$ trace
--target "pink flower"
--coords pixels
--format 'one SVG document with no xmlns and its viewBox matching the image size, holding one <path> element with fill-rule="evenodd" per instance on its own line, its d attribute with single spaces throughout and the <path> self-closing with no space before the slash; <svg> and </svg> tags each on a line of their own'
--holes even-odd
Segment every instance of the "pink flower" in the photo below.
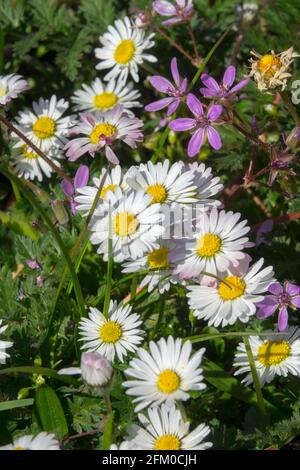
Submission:
<svg viewBox="0 0 300 470">
<path fill-rule="evenodd" d="M 76 193 L 77 189 L 84 187 L 87 183 L 89 178 L 89 168 L 85 165 L 81 165 L 78 169 L 75 175 L 73 183 L 66 179 L 62 179 L 61 186 L 62 190 L 68 198 L 70 203 L 71 210 L 74 215 L 77 213 L 77 206 L 74 200 Z"/>
<path fill-rule="evenodd" d="M 190 20 L 194 13 L 194 9 L 192 0 L 176 0 L 175 5 L 167 0 L 154 0 L 152 5 L 154 10 L 160 15 L 164 16 L 171 17 L 171 18 L 162 22 L 162 24 L 167 26 L 181 23 Z"/>
<path fill-rule="evenodd" d="M 231 65 L 225 71 L 222 82 L 220 86 L 215 79 L 207 74 L 202 74 L 201 79 L 205 86 L 205 88 L 200 88 L 200 91 L 203 96 L 208 97 L 227 98 L 232 95 L 236 93 L 248 84 L 250 79 L 249 78 L 242 81 L 233 87 L 232 86 L 235 80 L 236 74 L 236 68 Z"/>
</svg>

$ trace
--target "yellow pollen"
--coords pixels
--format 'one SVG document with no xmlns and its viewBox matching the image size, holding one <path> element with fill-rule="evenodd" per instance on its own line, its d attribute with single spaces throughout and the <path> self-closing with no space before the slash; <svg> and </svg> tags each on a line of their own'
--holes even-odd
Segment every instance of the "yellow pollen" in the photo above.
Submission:
<svg viewBox="0 0 300 470">
<path fill-rule="evenodd" d="M 266 54 L 268 55 L 265 55 L 259 60 L 258 65 L 259 70 L 266 78 L 270 78 L 274 76 L 277 71 L 279 70 L 282 65 L 282 63 L 280 59 L 276 56 L 271 54 Z"/>
<path fill-rule="evenodd" d="M 224 300 L 233 300 L 243 295 L 245 291 L 246 285 L 244 281 L 240 278 L 235 276 L 227 276 L 219 285 L 218 292 L 220 297 Z"/>
<path fill-rule="evenodd" d="M 20 451 L 25 451 L 26 449 L 22 447 L 18 447 L 20 446 L 14 448 L 11 450 Z"/>
<path fill-rule="evenodd" d="M 107 123 L 101 123 L 96 125 L 92 131 L 89 136 L 90 140 L 93 144 L 97 145 L 101 136 L 110 137 L 116 133 L 117 129 L 114 125 Z"/>
<path fill-rule="evenodd" d="M 148 186 L 146 191 L 148 194 L 152 196 L 152 203 L 162 203 L 166 201 L 167 197 L 167 192 L 165 188 L 162 184 L 157 184 Z"/>
<path fill-rule="evenodd" d="M 257 358 L 263 365 L 268 366 L 279 364 L 288 358 L 291 352 L 290 344 L 286 341 L 267 341 L 260 345 L 258 351 Z"/>
<path fill-rule="evenodd" d="M 120 325 L 116 322 L 112 321 L 108 321 L 101 327 L 99 331 L 100 339 L 105 343 L 113 343 L 113 344 L 119 341 L 122 335 L 122 329 Z"/>
<path fill-rule="evenodd" d="M 221 250 L 222 242 L 221 238 L 214 234 L 208 233 L 202 236 L 197 240 L 196 249 L 197 253 L 199 256 L 208 258 L 212 257 Z"/>
<path fill-rule="evenodd" d="M 34 152 L 29 149 L 28 145 L 24 144 L 21 148 L 21 153 L 23 158 L 34 159 L 38 158 L 38 155 Z"/>
<path fill-rule="evenodd" d="M 110 92 L 104 92 L 102 93 L 94 96 L 94 105 L 97 109 L 101 109 L 102 110 L 112 108 L 117 102 L 117 97 L 114 93 Z"/>
<path fill-rule="evenodd" d="M 114 230 L 117 235 L 121 237 L 125 237 L 131 235 L 133 235 L 137 230 L 139 225 L 139 221 L 138 220 L 132 213 L 128 212 L 121 212 L 116 214 L 113 225 L 114 226 Z"/>
<path fill-rule="evenodd" d="M 180 378 L 178 374 L 172 370 L 170 369 L 166 369 L 158 375 L 157 385 L 159 390 L 164 393 L 166 394 L 170 394 L 176 391 L 180 386 Z"/>
<path fill-rule="evenodd" d="M 101 199 L 104 199 L 108 191 L 110 191 L 114 192 L 117 186 L 116 184 L 108 184 L 108 185 L 102 188 L 100 195 Z"/>
<path fill-rule="evenodd" d="M 6 92 L 6 87 L 2 85 L 0 85 L 0 97 L 1 97 L 5 96 Z"/>
<path fill-rule="evenodd" d="M 117 63 L 122 64 L 126 64 L 131 61 L 135 53 L 135 45 L 132 40 L 122 40 L 117 47 L 114 54 L 114 58 Z"/>
<path fill-rule="evenodd" d="M 169 256 L 169 249 L 165 247 L 163 247 L 154 250 L 148 254 L 147 261 L 150 268 L 160 269 L 167 268 L 169 265 L 168 254 Z"/>
<path fill-rule="evenodd" d="M 36 137 L 40 139 L 47 139 L 53 137 L 55 134 L 56 129 L 56 125 L 55 121 L 51 118 L 47 116 L 43 116 L 39 118 L 38 118 L 33 125 L 32 130 Z"/>
<path fill-rule="evenodd" d="M 157 439 L 155 443 L 155 450 L 180 450 L 181 448 L 181 443 L 179 439 L 174 435 L 170 434 L 165 434 Z"/>
</svg>

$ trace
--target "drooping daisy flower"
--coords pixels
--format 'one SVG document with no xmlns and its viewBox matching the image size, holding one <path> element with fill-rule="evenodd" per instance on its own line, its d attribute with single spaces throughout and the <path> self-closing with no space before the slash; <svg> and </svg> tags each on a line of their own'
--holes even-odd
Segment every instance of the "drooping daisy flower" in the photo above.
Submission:
<svg viewBox="0 0 300 470">
<path fill-rule="evenodd" d="M 47 154 L 50 149 L 56 148 L 62 148 L 66 141 L 66 137 L 73 122 L 73 116 L 62 117 L 63 113 L 68 109 L 68 102 L 63 99 L 57 100 L 56 96 L 52 95 L 50 100 L 42 98 L 32 104 L 33 109 L 29 110 L 21 111 L 16 118 L 17 124 L 17 128 L 40 149 Z"/>
<path fill-rule="evenodd" d="M 287 80 L 291 75 L 288 71 L 295 58 L 299 57 L 299 54 L 294 51 L 293 46 L 287 50 L 277 54 L 273 51 L 265 55 L 261 55 L 252 50 L 251 53 L 256 59 L 250 58 L 251 70 L 249 76 L 254 78 L 260 91 L 265 91 L 272 90 L 277 88 L 283 90 L 286 88 Z"/>
<path fill-rule="evenodd" d="M 270 266 L 261 270 L 264 261 L 262 258 L 249 269 L 244 267 L 230 270 L 223 274 L 222 281 L 216 281 L 211 286 L 200 285 L 188 286 L 188 301 L 190 308 L 194 310 L 194 315 L 199 319 L 208 320 L 208 325 L 219 326 L 233 325 L 238 319 L 244 323 L 248 322 L 250 317 L 254 315 L 256 311 L 256 303 L 264 299 L 263 293 L 266 292 L 273 279 L 273 268 Z"/>
<path fill-rule="evenodd" d="M 179 274 L 183 278 L 191 278 L 199 276 L 203 271 L 213 275 L 223 272 L 231 265 L 238 266 L 239 262 L 245 258 L 244 248 L 250 246 L 249 242 L 249 238 L 244 236 L 251 230 L 246 220 L 238 222 L 241 216 L 241 213 L 225 212 L 224 210 L 218 211 L 214 206 L 210 213 L 202 213 L 200 218 L 196 222 L 196 232 L 194 238 L 186 243 L 186 252 L 183 263 L 178 266 L 175 272 Z"/>
<path fill-rule="evenodd" d="M 300 377 L 300 329 L 296 327 L 290 327 L 283 333 L 279 335 L 265 336 L 261 339 L 258 335 L 249 337 L 250 346 L 255 360 L 255 365 L 260 382 L 262 386 L 266 383 L 270 383 L 274 379 L 276 375 L 285 377 L 289 374 Z M 237 348 L 233 365 L 237 369 L 234 375 L 247 373 L 247 376 L 241 381 L 247 385 L 251 384 L 253 380 L 246 350 L 244 343 L 240 343 Z"/>
<path fill-rule="evenodd" d="M 190 170 L 185 168 L 182 162 L 176 162 L 170 166 L 169 160 L 165 160 L 154 165 L 150 160 L 147 164 L 142 164 L 138 167 L 131 168 L 126 179 L 126 181 L 130 187 L 137 191 L 142 190 L 152 197 L 152 203 L 166 203 L 170 204 L 174 203 L 181 204 L 196 202 L 196 187 L 193 182 L 194 176 Z"/>
<path fill-rule="evenodd" d="M 190 423 L 183 420 L 181 415 L 174 405 L 170 408 L 163 404 L 159 407 L 149 408 L 147 411 L 147 416 L 140 414 L 138 416 L 142 426 L 135 429 L 136 435 L 132 442 L 142 449 L 147 450 L 204 450 L 211 447 L 213 443 L 204 441 L 206 437 L 210 432 L 209 427 L 204 424 L 200 424 L 191 432 L 189 432 Z"/>
<path fill-rule="evenodd" d="M 128 352 L 134 352 L 142 340 L 143 331 L 139 328 L 142 322 L 137 314 L 131 313 L 132 307 L 129 305 L 119 304 L 115 301 L 111 301 L 109 307 L 108 318 L 105 318 L 101 312 L 95 308 L 90 307 L 89 317 L 81 320 L 79 325 L 80 335 L 80 341 L 84 341 L 81 349 L 85 349 L 96 352 L 106 357 L 108 360 L 113 361 L 116 354 L 122 363 Z"/>
<path fill-rule="evenodd" d="M 89 385 L 95 387 L 102 387 L 106 385 L 110 380 L 113 374 L 113 368 L 111 362 L 103 356 L 97 353 L 87 352 L 81 354 L 81 362 L 80 367 L 76 367 L 64 368 L 58 371 L 58 374 L 63 375 L 81 375 L 83 380 Z"/>
<path fill-rule="evenodd" d="M 100 70 L 109 69 L 113 69 L 105 75 L 104 80 L 109 81 L 118 78 L 121 83 L 125 83 L 130 73 L 135 82 L 139 82 L 138 66 L 145 61 L 156 62 L 157 60 L 154 56 L 143 52 L 154 46 L 154 41 L 151 40 L 155 34 L 145 37 L 145 32 L 141 29 L 137 28 L 133 22 L 127 17 L 123 19 L 119 19 L 115 21 L 114 26 L 109 26 L 108 31 L 102 36 L 99 39 L 103 47 L 95 49 L 95 55 L 101 61 L 97 64 L 96 68 Z"/>
<path fill-rule="evenodd" d="M 168 407 L 171 407 L 175 401 L 181 400 L 185 401 L 189 399 L 189 390 L 203 390 L 206 386 L 203 382 L 202 370 L 200 365 L 205 348 L 199 350 L 191 356 L 192 348 L 190 341 L 182 342 L 180 338 L 174 339 L 170 335 L 166 341 L 163 337 L 156 343 L 151 341 L 149 345 L 150 353 L 142 348 L 138 349 L 137 354 L 138 358 L 134 358 L 130 363 L 129 368 L 124 371 L 129 380 L 123 383 L 127 390 L 127 394 L 134 397 L 133 402 L 137 404 L 135 411 L 137 412 L 149 406 L 157 406 L 165 402 Z"/>
<path fill-rule="evenodd" d="M 33 435 L 26 435 L 16 439 L 12 442 L 14 443 L 1 447 L 0 446 L 0 450 L 14 450 L 18 451 L 23 450 L 60 450 L 59 444 L 57 440 L 54 435 L 55 434 L 45 432 L 41 432 L 34 437 Z"/>
<path fill-rule="evenodd" d="M 210 167 L 206 168 L 204 163 L 199 164 L 195 162 L 188 165 L 188 169 L 192 171 L 194 175 L 194 183 L 197 189 L 197 206 L 202 205 L 204 209 L 210 209 L 213 207 L 219 207 L 221 204 L 221 202 L 213 198 L 213 197 L 223 189 L 223 185 L 220 181 L 220 177 L 213 177 L 212 173 L 212 169 Z"/>
<path fill-rule="evenodd" d="M 13 343 L 9 341 L 4 341 L 0 340 L 0 364 L 4 364 L 6 363 L 6 359 L 10 357 L 10 356 L 6 351 L 6 349 L 8 349 L 13 346 Z M 6 330 L 8 326 L 3 326 L 1 327 L 3 320 L 0 320 L 0 334 L 1 334 Z"/>
<path fill-rule="evenodd" d="M 134 85 L 132 82 L 125 85 L 119 81 L 111 80 L 107 84 L 103 84 L 100 78 L 96 78 L 91 84 L 90 86 L 83 84 L 82 89 L 75 92 L 71 99 L 72 102 L 76 105 L 74 109 L 78 111 L 106 111 L 113 108 L 118 104 L 122 104 L 125 112 L 132 117 L 134 116 L 130 109 L 134 107 L 141 107 L 142 105 L 138 100 L 141 95 L 139 91 L 133 89 Z"/>
<path fill-rule="evenodd" d="M 222 147 L 221 137 L 214 127 L 216 121 L 222 113 L 223 109 L 221 105 L 212 104 L 205 115 L 201 102 L 191 92 L 187 96 L 187 105 L 194 116 L 194 118 L 179 118 L 172 121 L 169 124 L 170 129 L 176 131 L 187 131 L 191 130 L 193 134 L 188 144 L 188 156 L 192 158 L 198 154 L 202 146 L 207 139 L 213 149 L 218 150 Z"/>
<path fill-rule="evenodd" d="M 96 152 L 104 148 L 106 157 L 109 161 L 115 164 L 120 163 L 111 146 L 116 140 L 120 140 L 124 142 L 132 148 L 136 148 L 138 142 L 143 141 L 143 134 L 141 129 L 143 126 L 143 122 L 136 118 L 131 118 L 125 113 L 122 105 L 117 105 L 114 109 L 104 112 L 97 111 L 94 113 L 80 115 L 80 122 L 72 128 L 72 134 L 81 134 L 85 137 L 78 137 L 68 142 L 65 147 L 66 154 L 70 161 L 75 161 L 87 152 L 94 158 Z"/>
<path fill-rule="evenodd" d="M 166 26 L 170 26 L 175 24 L 179 24 L 190 20 L 194 13 L 194 8 L 192 0 L 176 0 L 175 3 L 165 0 L 154 0 L 152 5 L 154 10 L 160 15 L 164 16 L 171 17 L 171 18 L 162 22 L 162 24 Z"/>
<path fill-rule="evenodd" d="M 219 85 L 214 78 L 206 74 L 201 74 L 201 80 L 206 87 L 200 88 L 201 94 L 206 97 L 211 97 L 223 99 L 226 99 L 230 97 L 246 86 L 249 82 L 249 78 L 243 80 L 234 86 L 232 86 L 235 80 L 236 74 L 236 69 L 234 66 L 230 65 L 225 71 L 221 84 Z"/>
<path fill-rule="evenodd" d="M 18 95 L 29 88 L 28 82 L 20 75 L 14 74 L 10 74 L 5 76 L 0 76 L 0 105 L 5 105 L 12 100 L 18 97 Z"/>
<path fill-rule="evenodd" d="M 96 210 L 91 222 L 90 229 L 92 233 L 90 237 L 91 242 L 96 245 L 100 245 L 97 251 L 99 253 L 103 253 L 105 262 L 108 258 L 109 237 L 111 234 L 113 257 L 116 262 L 121 262 L 127 259 L 136 259 L 152 249 L 157 247 L 157 240 L 161 237 L 164 232 L 164 228 L 161 224 L 164 218 L 162 213 L 160 204 L 151 204 L 151 197 L 140 191 L 138 192 L 131 191 L 125 194 L 121 190 L 120 188 L 116 188 L 114 192 L 109 191 L 104 201 Z"/>
</svg>

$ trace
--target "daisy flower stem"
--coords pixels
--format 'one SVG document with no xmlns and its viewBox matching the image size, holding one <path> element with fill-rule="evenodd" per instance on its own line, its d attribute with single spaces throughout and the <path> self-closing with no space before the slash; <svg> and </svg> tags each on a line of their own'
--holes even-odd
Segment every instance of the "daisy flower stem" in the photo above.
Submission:
<svg viewBox="0 0 300 470">
<path fill-rule="evenodd" d="M 181 46 L 162 30 L 158 27 L 153 28 L 162 36 L 174 47 L 191 62 L 192 65 L 196 66 L 195 62 L 192 56 L 185 51 Z"/>
<path fill-rule="evenodd" d="M 165 305 L 165 296 L 161 297 L 159 304 L 159 309 L 157 321 L 153 332 L 153 337 L 154 339 L 160 327 L 162 321 Z"/>
<path fill-rule="evenodd" d="M 132 278 L 131 287 L 130 301 L 134 301 L 136 296 L 137 290 L 138 281 L 138 277 L 136 275 Z"/>
<path fill-rule="evenodd" d="M 105 387 L 103 390 L 103 396 L 107 409 L 108 414 L 112 413 L 112 406 L 110 398 L 109 387 Z"/>
<path fill-rule="evenodd" d="M 262 415 L 266 415 L 266 411 L 260 383 L 256 368 L 254 359 L 252 351 L 250 344 L 249 339 L 247 336 L 243 336 L 243 339 L 245 346 L 251 370 L 254 386 L 257 398 L 257 403 Z"/>
<path fill-rule="evenodd" d="M 107 279 L 105 296 L 104 303 L 103 311 L 103 315 L 107 318 L 109 309 L 110 300 L 110 296 L 112 285 L 112 273 L 113 265 L 112 244 L 112 222 L 111 211 L 109 214 L 109 229 L 108 250 L 107 275 Z"/>
</svg>

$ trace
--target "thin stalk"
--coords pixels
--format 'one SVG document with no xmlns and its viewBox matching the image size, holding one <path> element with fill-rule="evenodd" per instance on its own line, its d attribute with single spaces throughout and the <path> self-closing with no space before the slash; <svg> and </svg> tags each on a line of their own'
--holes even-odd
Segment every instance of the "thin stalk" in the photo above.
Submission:
<svg viewBox="0 0 300 470">
<path fill-rule="evenodd" d="M 136 275 L 134 276 L 133 276 L 131 284 L 130 298 L 130 302 L 134 301 L 134 300 L 136 296 L 136 292 L 138 284 L 138 276 Z"/>
<path fill-rule="evenodd" d="M 246 332 L 223 332 L 211 334 L 196 335 L 183 338 L 185 339 L 183 340 L 189 340 L 193 343 L 203 342 L 208 341 L 212 339 L 226 337 L 231 338 L 237 337 L 254 336 L 258 336 L 262 337 L 267 336 L 277 336 L 283 334 L 279 332 L 277 333 L 260 333 L 256 331 L 248 331 Z"/>
<path fill-rule="evenodd" d="M 196 39 L 192 28 L 189 23 L 189 25 L 188 28 L 192 43 L 194 51 L 196 61 L 199 62 L 200 58 L 198 51 Z"/>
<path fill-rule="evenodd" d="M 109 207 L 109 230 L 108 251 L 107 273 L 107 279 L 105 297 L 103 310 L 103 314 L 107 319 L 108 315 L 109 307 L 111 290 L 112 284 L 112 275 L 113 263 L 112 242 L 112 224 L 111 211 Z"/>
<path fill-rule="evenodd" d="M 256 368 L 254 359 L 249 339 L 246 335 L 243 338 L 246 349 L 247 354 L 251 371 L 255 390 L 257 399 L 257 403 L 262 415 L 266 415 L 266 411 L 260 383 Z"/>
<path fill-rule="evenodd" d="M 196 66 L 194 62 L 194 61 L 193 57 L 189 54 L 175 41 L 167 34 L 162 30 L 158 27 L 153 28 L 162 36 L 174 47 L 191 62 L 192 65 Z"/>
<path fill-rule="evenodd" d="M 161 297 L 159 304 L 159 309 L 157 321 L 154 329 L 152 337 L 155 338 L 156 335 L 160 327 L 163 317 L 164 310 L 165 306 L 165 296 Z"/>
</svg>

